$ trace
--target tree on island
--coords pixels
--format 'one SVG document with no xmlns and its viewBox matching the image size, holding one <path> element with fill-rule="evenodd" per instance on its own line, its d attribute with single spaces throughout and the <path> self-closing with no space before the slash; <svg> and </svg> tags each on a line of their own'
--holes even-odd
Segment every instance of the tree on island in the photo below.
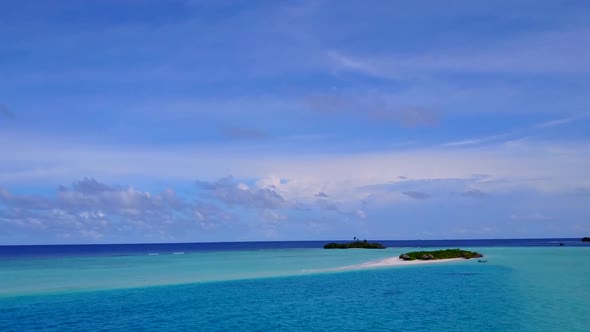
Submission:
<svg viewBox="0 0 590 332">
<path fill-rule="evenodd" d="M 480 253 L 457 249 L 445 249 L 447 250 L 425 251 L 410 252 L 400 255 L 399 258 L 407 261 L 410 260 L 436 260 L 443 259 L 462 258 L 466 259 L 475 258 L 480 258 L 484 256 Z"/>
</svg>

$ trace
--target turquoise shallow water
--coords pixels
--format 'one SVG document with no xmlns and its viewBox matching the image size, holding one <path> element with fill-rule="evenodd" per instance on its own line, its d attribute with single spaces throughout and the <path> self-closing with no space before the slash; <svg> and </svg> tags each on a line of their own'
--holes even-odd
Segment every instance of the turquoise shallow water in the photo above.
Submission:
<svg viewBox="0 0 590 332">
<path fill-rule="evenodd" d="M 92 290 L 200 282 L 297 275 L 305 275 L 319 271 L 376 260 L 399 255 L 402 249 L 332 251 L 320 249 L 270 249 L 272 250 L 196 252 L 178 255 L 170 254 L 151 255 L 58 257 L 52 258 L 0 260 L 0 296 L 84 290 Z"/>
<path fill-rule="evenodd" d="M 474 261 L 333 272 L 329 269 L 395 256 L 408 249 L 329 251 L 318 249 L 300 249 L 196 253 L 183 255 L 100 257 L 78 257 L 42 259 L 4 260 L 0 262 L 0 326 L 2 331 L 45 330 L 51 331 L 112 330 L 147 330 L 262 331 L 285 330 L 293 331 L 358 330 L 415 331 L 588 331 L 590 326 L 590 247 L 534 247 L 530 248 L 473 248 L 487 255 L 488 264 L 481 264 Z M 320 274 L 308 270 L 323 270 Z"/>
</svg>

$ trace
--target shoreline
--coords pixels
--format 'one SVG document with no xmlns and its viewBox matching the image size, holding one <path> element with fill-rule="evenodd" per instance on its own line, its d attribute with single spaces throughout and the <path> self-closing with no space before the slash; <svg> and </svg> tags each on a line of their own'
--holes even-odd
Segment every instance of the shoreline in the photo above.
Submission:
<svg viewBox="0 0 590 332">
<path fill-rule="evenodd" d="M 461 258 L 440 259 L 436 260 L 415 260 L 409 261 L 403 260 L 398 257 L 391 257 L 375 261 L 367 262 L 358 264 L 326 269 L 314 270 L 303 270 L 303 272 L 324 272 L 337 271 L 356 270 L 372 268 L 415 265 L 432 264 L 451 262 L 466 261 L 469 259 Z"/>
</svg>

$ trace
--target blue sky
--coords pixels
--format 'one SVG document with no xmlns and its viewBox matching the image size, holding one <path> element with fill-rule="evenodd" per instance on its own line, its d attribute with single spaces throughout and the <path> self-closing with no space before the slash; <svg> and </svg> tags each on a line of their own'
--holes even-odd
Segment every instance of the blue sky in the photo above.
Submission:
<svg viewBox="0 0 590 332">
<path fill-rule="evenodd" d="M 0 244 L 350 239 L 354 236 L 371 239 L 418 239 L 576 237 L 590 234 L 590 15 L 588 1 L 493 1 L 374 1 L 370 6 L 364 1 L 116 1 L 4 1 L 0 6 Z"/>
</svg>

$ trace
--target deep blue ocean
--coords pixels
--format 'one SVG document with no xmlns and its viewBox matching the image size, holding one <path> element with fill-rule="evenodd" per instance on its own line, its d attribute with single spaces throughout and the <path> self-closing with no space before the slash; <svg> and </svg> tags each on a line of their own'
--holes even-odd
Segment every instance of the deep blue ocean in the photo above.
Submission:
<svg viewBox="0 0 590 332">
<path fill-rule="evenodd" d="M 590 331 L 590 246 L 577 239 L 527 239 L 518 240 L 380 241 L 390 248 L 383 250 L 324 250 L 320 248 L 326 241 L 119 245 L 21 246 L 0 246 L 0 331 L 7 331 L 297 331 L 338 331 L 342 330 L 377 331 Z M 360 268 L 363 263 L 384 260 L 421 247 L 438 248 L 461 248 L 479 251 L 485 255 L 486 263 L 469 260 L 419 265 Z"/>
<path fill-rule="evenodd" d="M 150 253 L 156 253 L 169 254 L 177 252 L 214 251 L 254 250 L 269 249 L 288 249 L 321 248 L 328 242 L 348 242 L 345 240 L 328 240 L 324 241 L 271 241 L 249 242 L 220 242 L 198 243 L 164 243 L 142 244 L 114 244 L 86 245 L 82 244 L 74 245 L 42 245 L 0 246 L 0 258 L 16 258 L 62 256 L 99 255 L 134 255 Z M 427 248 L 438 247 L 483 247 L 506 246 L 516 247 L 527 246 L 558 246 L 562 244 L 569 246 L 584 246 L 585 244 L 576 238 L 546 238 L 542 239 L 475 239 L 453 240 L 380 240 L 372 241 L 381 243 L 388 247 L 423 247 Z"/>
</svg>

